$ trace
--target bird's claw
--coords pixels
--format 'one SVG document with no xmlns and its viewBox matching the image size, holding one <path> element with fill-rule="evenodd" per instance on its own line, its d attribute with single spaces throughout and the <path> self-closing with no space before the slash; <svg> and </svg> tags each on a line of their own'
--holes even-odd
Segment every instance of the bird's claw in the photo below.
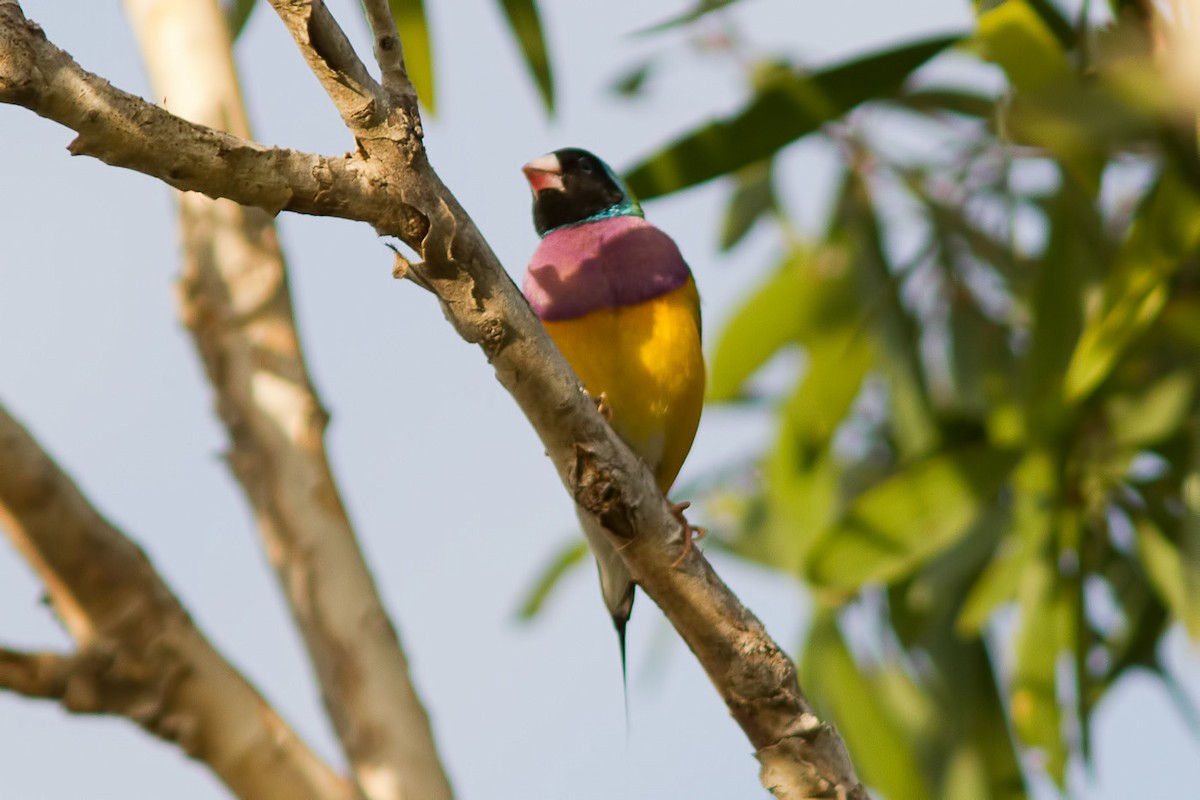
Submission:
<svg viewBox="0 0 1200 800">
<path fill-rule="evenodd" d="M 672 564 L 673 569 L 679 567 L 693 548 L 694 541 L 704 538 L 707 532 L 704 527 L 692 525 L 687 520 L 683 512 L 691 506 L 690 501 L 670 504 L 672 514 L 680 523 L 682 527 L 683 541 L 682 552 Z"/>
<path fill-rule="evenodd" d="M 590 396 L 593 402 L 597 411 L 606 421 L 611 423 L 613 414 L 612 409 L 608 402 L 607 393 L 602 391 L 598 396 Z"/>
</svg>

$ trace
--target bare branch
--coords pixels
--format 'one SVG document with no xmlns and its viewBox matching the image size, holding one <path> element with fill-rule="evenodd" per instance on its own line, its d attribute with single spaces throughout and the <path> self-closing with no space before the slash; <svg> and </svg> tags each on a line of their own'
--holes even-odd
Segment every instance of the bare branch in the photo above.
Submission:
<svg viewBox="0 0 1200 800">
<path fill-rule="evenodd" d="M 0 688 L 31 698 L 60 700 L 64 698 L 69 677 L 76 667 L 76 660 L 70 656 L 49 652 L 28 653 L 0 647 Z"/>
<path fill-rule="evenodd" d="M 380 227 L 405 226 L 405 221 L 382 219 L 382 213 L 369 213 L 380 189 L 370 186 L 370 172 L 356 155 L 332 158 L 265 146 L 186 121 L 115 87 L 101 78 L 80 68 L 71 57 L 46 40 L 41 28 L 25 19 L 16 0 L 0 0 L 0 102 L 24 106 L 79 133 L 68 149 L 74 155 L 89 155 L 109 164 L 142 172 L 184 191 L 198 191 L 215 198 L 228 198 L 275 214 L 282 210 L 361 220 Z"/>
<path fill-rule="evenodd" d="M 0 685 L 31 696 L 59 699 L 68 711 L 115 714 L 131 719 L 155 735 L 180 746 L 190 756 L 207 764 L 236 795 L 247 800 L 270 800 L 278 797 L 350 800 L 351 786 L 315 756 L 249 683 L 206 640 L 140 549 L 98 514 L 70 480 L 7 411 L 0 406 L 0 525 L 39 575 L 58 614 L 81 650 L 77 656 L 0 654 Z"/>
<path fill-rule="evenodd" d="M 634 578 L 665 613 L 697 657 L 758 752 L 765 784 L 779 797 L 865 797 L 837 732 L 814 717 L 797 684 L 794 666 L 760 624 L 719 579 L 696 548 L 676 569 L 681 528 L 645 465 L 612 433 L 473 223 L 430 167 L 420 140 L 419 116 L 405 95 L 376 94 L 374 114 L 363 114 L 361 96 L 348 99 L 328 71 L 335 58 L 312 42 L 339 41 L 322 3 L 302 0 L 271 0 L 354 134 L 360 153 L 352 162 L 356 180 L 344 197 L 334 185 L 323 198 L 339 209 L 338 215 L 369 221 L 380 233 L 396 235 L 416 250 L 424 261 L 412 266 L 438 298 L 448 319 L 465 340 L 478 344 L 539 435 L 560 476 L 577 503 L 598 516 L 615 536 Z M 172 179 L 171 185 L 208 192 L 209 178 L 194 173 L 224 168 L 210 152 L 207 160 L 193 163 L 189 180 Z M 5 47 L 0 46 L 0 102 L 13 95 L 4 64 Z M 0 0 L 0 37 L 11 36 L 4 12 L 15 0 Z M 173 134 L 165 123 L 154 149 L 170 149 Z M 130 154 L 155 175 L 149 153 Z M 38 93 L 37 79 L 26 80 L 23 96 Z M 103 125 L 99 118 L 89 123 L 97 134 Z M 45 106 L 25 101 L 35 111 Z"/>
<path fill-rule="evenodd" d="M 404 61 L 402 44 L 398 34 L 397 24 L 388 0 L 363 0 L 363 4 L 369 24 L 373 33 L 374 54 L 381 71 L 383 87 L 387 92 L 398 95 L 411 95 L 415 101 L 415 94 L 412 83 L 409 79 Z"/>
<path fill-rule="evenodd" d="M 273 221 L 262 211 L 192 193 L 178 195 L 184 261 L 179 296 L 179 313 L 192 335 L 217 398 L 216 407 L 233 443 L 228 461 L 254 509 L 263 544 L 308 649 L 329 716 L 360 787 L 371 800 L 448 800 L 452 793 L 434 743 L 428 717 L 411 684 L 406 659 L 357 542 L 324 450 L 325 412 L 311 382 L 296 329 L 286 271 Z M 168 98 L 172 110 L 194 122 L 226 127 L 246 139 L 251 133 L 242 105 L 225 21 L 214 0 L 124 0 L 158 96 Z"/>
<path fill-rule="evenodd" d="M 376 82 L 360 59 L 342 30 L 321 0 L 273 0 L 272 5 L 288 26 L 310 68 L 326 90 L 348 126 L 352 128 L 369 128 L 379 123 L 386 108 L 385 96 L 381 86 Z"/>
</svg>

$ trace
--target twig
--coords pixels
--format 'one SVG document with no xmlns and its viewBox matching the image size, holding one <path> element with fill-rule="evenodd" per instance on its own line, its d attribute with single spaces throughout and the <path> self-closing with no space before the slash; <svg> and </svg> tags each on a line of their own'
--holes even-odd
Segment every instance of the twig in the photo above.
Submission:
<svg viewBox="0 0 1200 800">
<path fill-rule="evenodd" d="M 31 698 L 46 699 L 61 699 L 65 695 L 68 678 L 74 666 L 71 656 L 48 652 L 29 653 L 0 647 L 0 688 Z"/>
<path fill-rule="evenodd" d="M 363 4 L 370 27 L 373 33 L 374 53 L 376 60 L 380 67 L 383 88 L 389 92 L 398 94 L 413 93 L 413 86 L 409 79 L 404 61 L 402 44 L 398 32 L 396 21 L 387 0 L 363 0 Z"/>
</svg>

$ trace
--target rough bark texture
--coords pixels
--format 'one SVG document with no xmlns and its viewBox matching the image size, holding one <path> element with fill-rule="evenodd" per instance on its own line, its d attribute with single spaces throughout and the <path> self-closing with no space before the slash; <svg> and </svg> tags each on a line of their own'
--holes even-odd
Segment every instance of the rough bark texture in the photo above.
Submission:
<svg viewBox="0 0 1200 800">
<path fill-rule="evenodd" d="M 0 687 L 35 697 L 58 700 L 69 712 L 122 715 L 209 766 L 235 795 L 246 800 L 275 800 L 281 797 L 316 800 L 351 800 L 352 787 L 316 757 L 245 679 L 207 642 L 140 548 L 99 515 L 70 480 L 11 416 L 0 406 L 0 525 L 45 584 L 52 605 L 78 647 L 75 655 L 29 654 L 0 649 Z"/>
<path fill-rule="evenodd" d="M 599 517 L 614 534 L 635 580 L 661 608 L 696 655 L 763 761 L 763 784 L 779 797 L 866 797 L 836 731 L 816 719 L 798 687 L 794 666 L 757 620 L 722 583 L 696 548 L 675 568 L 683 533 L 648 469 L 615 437 L 482 237 L 426 161 L 414 92 L 393 67 L 387 87 L 374 83 L 321 2 L 271 0 L 354 136 L 357 151 L 339 160 L 271 149 L 186 124 L 88 75 L 28 25 L 12 0 L 0 0 L 0 101 L 19 103 L 81 132 L 71 150 L 162 178 L 172 185 L 276 211 L 284 209 L 358 219 L 409 244 L 425 261 L 407 267 L 413 277 L 436 294 L 449 321 L 466 341 L 477 343 L 540 437 L 565 486 L 579 504 Z M 376 31 L 376 49 L 389 52 L 400 45 L 393 28 Z M 380 0 L 367 0 L 372 19 L 381 19 Z M 183 172 L 175 155 L 183 149 L 190 154 Z"/>
<path fill-rule="evenodd" d="M 178 194 L 183 247 L 178 300 L 180 317 L 191 333 L 216 396 L 216 408 L 232 443 L 227 460 L 250 502 L 267 553 L 314 665 L 324 704 L 361 791 L 372 800 L 448 800 L 453 795 L 438 756 L 427 715 L 412 686 L 406 658 L 359 547 L 325 453 L 324 438 L 327 416 L 312 384 L 296 330 L 285 264 L 272 219 L 262 210 L 193 193 Z M 240 96 L 226 22 L 215 0 L 124 0 L 155 89 L 167 109 L 182 118 L 247 138 L 251 134 Z"/>
</svg>

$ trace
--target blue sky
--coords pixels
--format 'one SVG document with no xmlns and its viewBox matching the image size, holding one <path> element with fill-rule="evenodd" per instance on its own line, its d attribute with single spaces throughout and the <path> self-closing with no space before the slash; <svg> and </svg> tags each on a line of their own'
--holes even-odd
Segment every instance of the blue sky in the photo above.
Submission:
<svg viewBox="0 0 1200 800">
<path fill-rule="evenodd" d="M 408 652 L 454 784 L 461 798 L 722 798 L 759 796 L 753 752 L 694 661 L 644 597 L 630 627 L 631 729 L 626 736 L 616 649 L 591 568 L 570 574 L 541 619 L 522 627 L 513 610 L 550 553 L 575 534 L 572 508 L 532 431 L 493 377 L 480 352 L 457 338 L 427 294 L 390 278 L 391 257 L 365 225 L 285 215 L 279 219 L 309 364 L 333 418 L 328 445 L 351 513 Z M 339 759 L 297 637 L 279 597 L 238 490 L 219 459 L 224 441 L 196 358 L 172 311 L 177 242 L 169 190 L 148 178 L 66 154 L 71 133 L 22 109 L 0 105 L 0 397 L 66 467 L 103 511 L 140 542 L 210 636 L 323 755 Z M 587 146 L 620 168 L 708 116 L 736 107 L 742 89 L 733 71 L 691 54 L 679 34 L 652 40 L 627 35 L 680 11 L 687 3 L 612 1 L 598 15 L 582 3 L 542 2 L 561 97 L 557 120 L 546 121 L 493 0 L 429 3 L 437 44 L 440 115 L 425 126 L 430 158 L 515 277 L 536 245 L 520 164 L 560 145 Z M 205 770 L 121 720 L 71 718 L 56 708 L 0 694 L 0 769 L 7 798 L 221 798 L 222 788 Z M 1200 786 L 1198 747 L 1159 683 L 1135 676 L 1096 710 L 1095 775 L 1080 782 L 1080 796 L 1103 798 L 1178 796 L 1180 787 Z M 742 4 L 739 14 L 750 40 L 819 62 L 916 35 L 967 26 L 969 5 L 959 0 L 822 4 L 759 0 Z M 237 48 L 252 119 L 260 141 L 329 154 L 345 152 L 352 143 L 276 17 L 263 5 Z M 647 205 L 647 216 L 677 239 L 698 277 L 710 336 L 772 259 L 773 241 L 761 231 L 729 258 L 716 257 L 714 226 L 725 192 L 712 185 Z M 82 64 L 127 90 L 148 96 L 135 45 L 117 4 L 24 0 L 25 11 Z M 38 601 L 40 589 L 14 551 L 0 544 L 0 642 L 15 647 L 65 647 L 65 638 Z M 794 581 L 715 555 L 716 568 L 785 646 L 804 635 L 806 600 Z M 682 478 L 756 448 L 768 436 L 768 420 L 743 411 L 708 411 Z M 818 225 L 831 171 L 825 149 L 814 141 L 790 150 L 783 164 L 790 207 L 806 227 Z M 662 47 L 669 57 L 648 98 L 616 102 L 606 89 L 624 69 Z M 1200 654 L 1176 632 L 1168 641 L 1168 659 L 1200 698 Z M 360 43 L 363 31 L 352 3 L 340 0 L 329 5 Z"/>
</svg>

